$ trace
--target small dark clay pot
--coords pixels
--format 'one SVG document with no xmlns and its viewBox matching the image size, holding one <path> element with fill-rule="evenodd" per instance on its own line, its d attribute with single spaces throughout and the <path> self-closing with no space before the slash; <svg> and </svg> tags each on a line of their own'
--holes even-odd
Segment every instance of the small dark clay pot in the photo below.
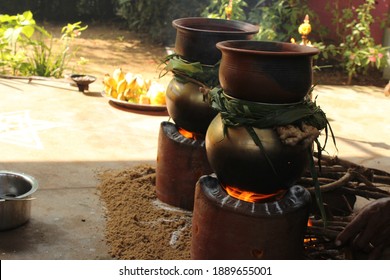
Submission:
<svg viewBox="0 0 390 280">
<path fill-rule="evenodd" d="M 199 90 L 199 85 L 191 82 L 183 83 L 173 78 L 167 86 L 166 95 L 166 100 L 167 110 L 170 116 L 176 124 L 179 127 L 189 131 L 205 135 L 208 127 L 210 123 L 217 114 L 218 112 L 209 106 L 209 104 L 203 100 L 203 95 Z"/>
<path fill-rule="evenodd" d="M 227 41 L 219 42 L 215 45 L 222 53 L 222 57 L 219 72 L 219 78 L 221 86 L 228 95 L 245 100 L 267 103 L 278 103 L 280 104 L 297 102 L 303 99 L 312 86 L 312 57 L 320 52 L 318 49 L 311 47 L 298 45 L 290 43 L 257 41 L 239 40 Z"/>
<path fill-rule="evenodd" d="M 277 132 L 273 129 L 261 129 L 253 128 L 261 141 L 264 148 L 264 152 L 255 144 L 245 127 L 241 126 L 227 128 L 225 135 L 220 113 L 218 114 L 210 124 L 205 139 L 207 157 L 211 167 L 214 171 L 222 184 L 237 187 L 241 189 L 258 193 L 267 194 L 274 193 L 282 189 L 288 189 L 301 177 L 307 166 L 309 157 L 307 149 L 300 145 L 292 146 L 286 145 L 281 142 Z M 275 174 L 264 153 L 265 152 L 277 174 Z"/>
<path fill-rule="evenodd" d="M 183 18 L 177 19 L 172 22 L 173 27 L 177 29 L 175 45 L 175 52 L 191 62 L 200 62 L 209 65 L 213 65 L 221 59 L 221 54 L 216 47 L 217 42 L 228 40 L 248 40 L 252 38 L 254 34 L 258 33 L 259 28 L 257 26 L 244 22 L 240 21 L 195 17 L 190 18 Z"/>
</svg>

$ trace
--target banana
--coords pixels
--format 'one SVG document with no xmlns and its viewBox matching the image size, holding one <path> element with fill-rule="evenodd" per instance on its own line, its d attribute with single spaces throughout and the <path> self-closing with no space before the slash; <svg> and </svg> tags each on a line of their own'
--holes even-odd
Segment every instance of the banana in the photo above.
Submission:
<svg viewBox="0 0 390 280">
<path fill-rule="evenodd" d="M 118 69 L 115 69 L 113 73 L 113 77 L 118 84 L 121 80 L 125 79 L 125 75 L 121 68 L 116 68 Z"/>
<path fill-rule="evenodd" d="M 129 72 L 127 73 L 123 72 L 121 68 L 116 68 L 113 72 L 111 77 L 110 74 L 105 74 L 103 81 L 104 88 L 104 92 L 109 96 L 116 99 L 120 100 L 124 100 L 129 102 L 143 104 L 165 104 L 165 90 L 163 86 L 153 81 L 148 79 L 144 79 L 141 74 L 133 74 Z"/>
<path fill-rule="evenodd" d="M 134 79 L 134 75 L 132 73 L 128 72 L 127 74 L 126 72 L 125 79 L 128 84 L 130 84 Z"/>
<path fill-rule="evenodd" d="M 118 94 L 115 88 L 111 88 L 110 95 L 112 98 L 117 98 L 118 96 Z"/>
<path fill-rule="evenodd" d="M 150 99 L 150 104 L 155 105 L 164 105 L 166 104 L 165 89 L 163 85 L 153 82 L 150 87 L 147 93 L 147 95 Z"/>
<path fill-rule="evenodd" d="M 108 74 L 106 74 L 104 78 L 103 83 L 106 87 L 113 88 L 117 89 L 117 83 L 113 77 L 112 77 Z"/>
<path fill-rule="evenodd" d="M 122 101 L 126 100 L 126 99 L 123 93 L 119 93 L 117 97 L 118 100 L 122 100 Z"/>
<path fill-rule="evenodd" d="M 117 90 L 118 94 L 123 94 L 127 87 L 127 81 L 124 79 L 123 79 L 119 81 L 117 85 Z"/>
<path fill-rule="evenodd" d="M 150 105 L 150 99 L 149 97 L 145 95 L 141 95 L 139 99 L 139 104 L 148 105 Z"/>
</svg>

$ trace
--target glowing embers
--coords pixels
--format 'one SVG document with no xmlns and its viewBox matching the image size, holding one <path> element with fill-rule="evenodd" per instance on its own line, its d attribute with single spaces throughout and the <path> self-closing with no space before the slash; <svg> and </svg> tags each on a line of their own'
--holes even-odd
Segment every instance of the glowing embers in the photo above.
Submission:
<svg viewBox="0 0 390 280">
<path fill-rule="evenodd" d="M 315 243 L 318 239 L 316 237 L 312 236 L 306 236 L 306 238 L 304 238 L 304 242 L 305 244 L 309 244 L 310 242 L 310 244 Z M 307 227 L 312 227 L 313 225 L 313 223 L 311 219 L 309 218 L 307 223 Z M 314 244 L 313 246 L 315 246 Z"/>
<path fill-rule="evenodd" d="M 224 186 L 225 191 L 231 196 L 237 199 L 242 200 L 248 202 L 262 202 L 273 201 L 278 200 L 284 196 L 287 191 L 288 190 L 280 190 L 275 193 L 271 194 L 264 194 L 258 193 L 242 190 L 240 188 L 236 187 L 228 186 Z"/>
<path fill-rule="evenodd" d="M 310 194 L 305 188 L 296 185 L 289 188 L 278 200 L 274 199 L 266 202 L 250 203 L 233 197 L 226 192 L 215 175 L 208 175 L 200 178 L 196 185 L 192 224 L 191 259 L 227 259 L 231 260 L 242 259 L 304 259 L 303 241 L 305 234 L 311 199 Z"/>
<path fill-rule="evenodd" d="M 204 136 L 201 134 L 189 131 L 186 130 L 182 128 L 178 128 L 178 132 L 184 137 L 188 139 L 199 140 L 204 141 Z"/>
<path fill-rule="evenodd" d="M 194 135 L 195 134 L 191 132 L 181 128 L 180 129 L 179 127 L 178 132 L 186 138 L 195 139 Z"/>
</svg>

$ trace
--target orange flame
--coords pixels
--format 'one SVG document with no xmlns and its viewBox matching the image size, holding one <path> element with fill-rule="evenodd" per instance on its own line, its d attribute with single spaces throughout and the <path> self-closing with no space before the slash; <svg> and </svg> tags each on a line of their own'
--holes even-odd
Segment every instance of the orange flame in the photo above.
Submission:
<svg viewBox="0 0 390 280">
<path fill-rule="evenodd" d="M 281 197 L 285 194 L 286 190 L 280 190 L 275 193 L 269 194 L 264 194 L 246 191 L 240 189 L 235 187 L 229 186 L 225 186 L 225 189 L 228 194 L 234 198 L 248 202 L 256 202 L 265 201 L 273 199 L 277 199 Z"/>
<path fill-rule="evenodd" d="M 316 241 L 318 239 L 314 237 L 307 237 L 309 238 L 304 238 L 304 243 L 306 243 L 306 244 L 310 242 Z M 312 221 L 309 217 L 307 224 L 307 227 L 312 227 L 313 225 Z"/>
<path fill-rule="evenodd" d="M 191 132 L 181 128 L 180 129 L 179 127 L 178 132 L 186 138 L 191 139 L 197 140 L 196 139 L 195 134 Z"/>
</svg>

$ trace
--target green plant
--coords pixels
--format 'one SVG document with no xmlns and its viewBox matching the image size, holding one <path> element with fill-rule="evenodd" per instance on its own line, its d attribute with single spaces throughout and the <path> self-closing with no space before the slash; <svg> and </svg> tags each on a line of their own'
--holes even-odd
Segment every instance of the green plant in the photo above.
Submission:
<svg viewBox="0 0 390 280">
<path fill-rule="evenodd" d="M 49 40 L 48 44 L 44 38 L 36 40 L 31 40 L 29 43 L 34 47 L 29 59 L 30 63 L 30 73 L 34 75 L 59 78 L 63 76 L 63 73 L 68 63 L 72 56 L 72 52 L 70 48 L 70 45 L 73 39 L 81 35 L 82 31 L 86 30 L 88 26 L 81 26 L 81 22 L 77 22 L 72 24 L 69 23 L 61 29 L 62 35 L 59 44 L 59 51 L 55 52 L 53 50 L 53 43 L 54 41 L 52 35 L 46 32 L 40 34 L 44 36 Z"/>
<path fill-rule="evenodd" d="M 12 15 L 0 15 L 0 66 L 2 66 L 2 72 L 6 72 L 10 71 L 12 74 L 21 73 L 28 73 L 28 63 L 26 62 L 27 56 L 25 47 L 28 43 L 37 28 L 35 21 L 31 12 L 27 11 L 22 14 Z"/>
<path fill-rule="evenodd" d="M 352 84 L 352 78 L 358 74 L 365 73 L 371 68 L 382 69 L 386 64 L 387 50 L 379 44 L 375 44 L 373 37 L 371 35 L 370 26 L 374 21 L 371 11 L 375 8 L 375 0 L 366 0 L 360 5 L 354 8 L 350 0 L 345 9 L 340 7 L 340 0 L 335 0 L 335 8 L 332 9 L 333 17 L 333 22 L 335 26 L 335 31 L 340 42 L 339 45 L 330 45 L 326 47 L 325 52 L 329 49 L 336 53 L 335 57 L 348 74 L 348 84 Z"/>
<path fill-rule="evenodd" d="M 0 64 L 3 73 L 10 73 L 13 75 L 31 75 L 46 76 L 61 77 L 65 68 L 71 57 L 72 53 L 70 49 L 70 44 L 72 40 L 80 35 L 82 31 L 88 27 L 86 26 L 82 27 L 80 22 L 68 24 L 62 28 L 62 35 L 60 41 L 60 46 L 54 44 L 54 40 L 51 34 L 41 27 L 36 24 L 31 11 L 27 11 L 22 14 L 12 15 L 0 15 Z M 55 49 L 60 51 L 52 51 Z"/>
<path fill-rule="evenodd" d="M 141 1 L 133 0 L 113 0 L 113 1 L 117 8 L 117 15 L 126 20 L 129 29 L 137 32 L 150 38 L 152 41 L 165 44 L 171 44 L 174 42 L 175 34 L 175 30 L 172 26 L 172 20 L 183 17 L 199 16 L 200 12 L 209 0 L 162 0 L 158 1 L 152 0 L 145 0 Z"/>
<path fill-rule="evenodd" d="M 205 8 L 201 14 L 202 17 L 217 18 L 225 19 L 227 18 L 225 9 L 228 5 L 229 4 L 229 0 L 211 0 L 209 5 Z M 233 3 L 233 7 L 231 17 L 232 20 L 246 20 L 247 16 L 245 10 L 245 8 L 249 6 L 248 5 L 245 0 L 233 0 L 232 5 Z"/>
<path fill-rule="evenodd" d="M 319 18 L 315 14 L 309 7 L 306 0 L 280 0 L 274 1 L 264 0 L 260 0 L 249 13 L 248 19 L 250 22 L 259 23 L 259 32 L 254 39 L 261 40 L 290 41 L 291 38 L 300 38 L 298 31 L 298 27 L 302 22 L 306 14 L 309 15 L 311 21 L 317 23 Z M 322 34 L 326 31 L 320 27 L 314 30 L 319 34 Z"/>
</svg>

